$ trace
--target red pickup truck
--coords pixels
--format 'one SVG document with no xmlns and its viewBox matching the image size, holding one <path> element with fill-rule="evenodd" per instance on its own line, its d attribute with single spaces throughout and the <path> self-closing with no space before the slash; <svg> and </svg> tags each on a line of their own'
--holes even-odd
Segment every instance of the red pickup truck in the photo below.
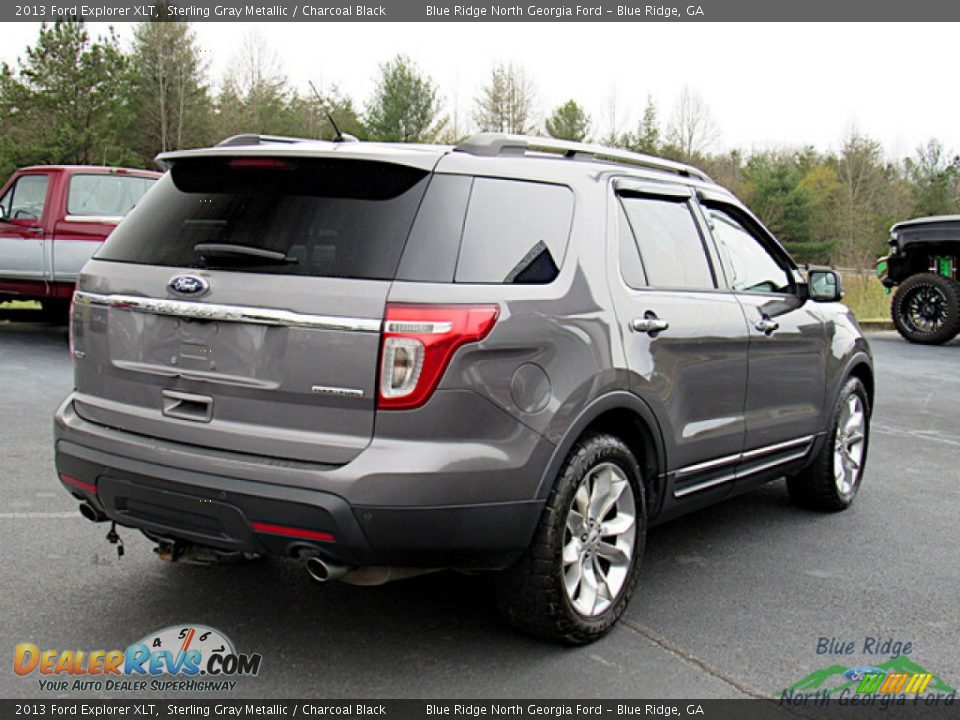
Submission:
<svg viewBox="0 0 960 720">
<path fill-rule="evenodd" d="M 78 272 L 120 221 L 160 176 L 158 172 L 97 166 L 34 166 L 18 170 L 0 190 L 0 302 L 12 300 L 38 300 L 53 317 L 63 317 L 68 306 Z"/>
</svg>

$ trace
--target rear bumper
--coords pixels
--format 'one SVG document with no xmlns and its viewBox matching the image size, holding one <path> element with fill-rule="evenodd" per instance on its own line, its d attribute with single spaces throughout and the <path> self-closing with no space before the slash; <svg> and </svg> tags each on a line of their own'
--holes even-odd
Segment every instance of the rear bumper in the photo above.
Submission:
<svg viewBox="0 0 960 720">
<path fill-rule="evenodd" d="M 360 503 L 347 500 L 353 484 L 363 485 L 363 477 L 349 478 L 348 466 L 332 468 L 268 461 L 255 465 L 249 456 L 202 453 L 202 449 L 157 441 L 95 424 L 76 415 L 69 397 L 55 416 L 56 466 L 65 488 L 78 499 L 87 500 L 118 524 L 143 530 L 153 537 L 182 541 L 226 551 L 295 556 L 309 547 L 333 562 L 357 566 L 379 565 L 489 569 L 507 567 L 528 545 L 541 513 L 543 501 L 524 499 L 477 501 L 476 474 L 451 475 L 450 458 L 438 458 L 444 465 L 436 469 L 448 482 L 464 486 L 464 502 L 429 505 L 403 505 L 401 497 L 395 502 Z M 296 485 L 276 482 L 296 475 Z M 534 464 L 541 462 L 539 449 L 529 460 Z"/>
</svg>

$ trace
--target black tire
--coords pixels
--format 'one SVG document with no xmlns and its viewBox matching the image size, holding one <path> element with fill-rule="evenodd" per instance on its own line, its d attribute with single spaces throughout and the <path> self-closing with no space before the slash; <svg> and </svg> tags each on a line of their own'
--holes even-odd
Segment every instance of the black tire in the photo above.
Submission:
<svg viewBox="0 0 960 720">
<path fill-rule="evenodd" d="M 608 434 L 592 434 L 584 437 L 574 446 L 560 471 L 558 480 L 549 498 L 531 544 L 515 565 L 497 575 L 497 599 L 499 609 L 510 624 L 523 631 L 546 638 L 584 645 L 600 638 L 614 626 L 622 614 L 635 587 L 646 534 L 646 508 L 641 469 L 625 442 Z M 578 489 L 593 469 L 606 464 L 615 465 L 629 481 L 635 516 L 632 552 L 623 583 L 605 611 L 591 616 L 583 615 L 575 609 L 564 585 L 564 566 L 562 555 L 568 516 Z"/>
<path fill-rule="evenodd" d="M 852 504 L 861 484 L 868 451 L 870 410 L 868 394 L 859 379 L 852 377 L 846 380 L 835 405 L 829 432 L 812 464 L 800 473 L 787 479 L 789 493 L 794 502 L 802 507 L 823 512 L 835 512 L 844 510 Z M 845 405 L 848 409 L 852 398 L 857 398 L 863 413 L 862 445 L 857 468 L 852 476 L 849 489 L 844 491 L 837 477 L 838 433 L 844 417 Z M 844 461 L 840 460 L 845 472 L 852 469 Z"/>
<path fill-rule="evenodd" d="M 949 278 L 931 273 L 921 273 L 907 278 L 898 288 L 894 296 L 891 308 L 892 319 L 899 334 L 910 342 L 920 344 L 941 344 L 952 340 L 960 331 L 960 284 Z"/>
</svg>

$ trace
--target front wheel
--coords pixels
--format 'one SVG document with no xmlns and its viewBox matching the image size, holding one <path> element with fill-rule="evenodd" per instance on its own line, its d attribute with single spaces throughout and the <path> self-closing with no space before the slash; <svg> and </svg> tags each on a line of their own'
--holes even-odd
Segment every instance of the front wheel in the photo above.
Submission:
<svg viewBox="0 0 960 720">
<path fill-rule="evenodd" d="M 798 505 L 812 509 L 828 512 L 844 510 L 852 504 L 861 484 L 868 449 L 870 412 L 868 395 L 861 381 L 852 376 L 844 384 L 836 404 L 829 433 L 813 463 L 799 474 L 788 478 L 787 482 L 790 495 Z"/>
<path fill-rule="evenodd" d="M 548 638 L 583 644 L 597 640 L 609 631 L 621 616 L 636 584 L 646 531 L 646 510 L 641 471 L 631 451 L 619 438 L 604 433 L 585 437 L 574 446 L 563 467 L 556 485 L 548 500 L 531 545 L 518 562 L 498 578 L 498 604 L 506 619 L 518 629 Z"/>
<path fill-rule="evenodd" d="M 891 308 L 892 319 L 899 334 L 910 342 L 920 344 L 940 344 L 950 341 L 960 332 L 960 284 L 949 278 L 931 273 L 921 273 L 910 277 L 900 285 L 894 296 Z"/>
</svg>

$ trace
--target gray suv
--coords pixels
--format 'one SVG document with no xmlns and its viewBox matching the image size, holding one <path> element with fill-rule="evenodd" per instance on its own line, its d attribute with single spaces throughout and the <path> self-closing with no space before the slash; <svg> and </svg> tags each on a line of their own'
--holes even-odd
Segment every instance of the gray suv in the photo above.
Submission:
<svg viewBox="0 0 960 720">
<path fill-rule="evenodd" d="M 299 558 L 313 579 L 375 584 L 439 568 L 495 572 L 500 607 L 511 623 L 530 632 L 580 643 L 598 639 L 616 623 L 635 588 L 647 527 L 784 476 L 793 499 L 821 511 L 843 510 L 852 502 L 862 480 L 874 383 L 870 350 L 846 307 L 837 274 L 824 270 L 802 275 L 782 247 L 737 199 L 693 167 L 598 146 L 485 133 L 451 147 L 316 141 L 241 135 L 209 148 L 160 155 L 169 171 L 122 223 L 79 276 L 71 326 L 76 388 L 55 415 L 56 461 L 60 479 L 88 519 L 139 529 L 156 543 L 163 559 L 202 562 L 270 555 Z"/>
</svg>

